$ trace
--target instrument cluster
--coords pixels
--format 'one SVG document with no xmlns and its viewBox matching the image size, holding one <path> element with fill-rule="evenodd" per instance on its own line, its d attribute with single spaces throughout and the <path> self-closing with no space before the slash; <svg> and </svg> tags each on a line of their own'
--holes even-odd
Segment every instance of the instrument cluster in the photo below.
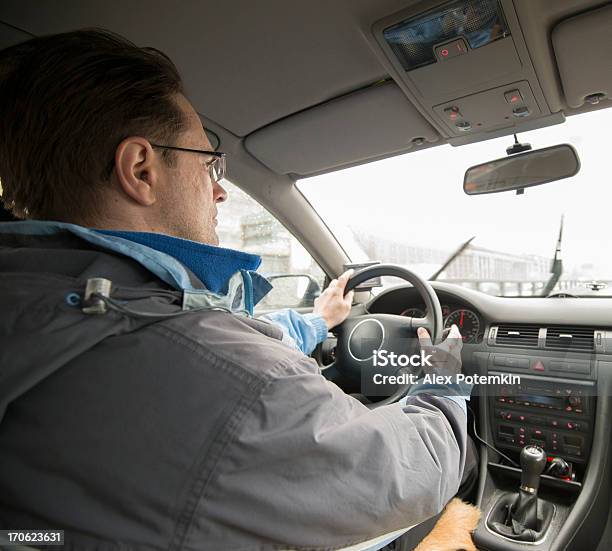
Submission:
<svg viewBox="0 0 612 551">
<path fill-rule="evenodd" d="M 464 343 L 475 343 L 481 341 L 484 330 L 484 324 L 479 314 L 472 309 L 459 304 L 443 304 L 441 305 L 444 322 L 444 328 L 449 329 L 453 324 L 457 326 L 461 333 Z M 408 307 L 400 312 L 400 315 L 420 318 L 425 316 L 427 312 L 424 304 Z"/>
</svg>

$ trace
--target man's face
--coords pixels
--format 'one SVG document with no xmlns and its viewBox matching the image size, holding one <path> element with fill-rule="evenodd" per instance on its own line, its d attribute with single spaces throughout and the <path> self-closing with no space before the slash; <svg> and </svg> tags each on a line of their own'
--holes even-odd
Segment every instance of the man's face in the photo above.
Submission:
<svg viewBox="0 0 612 551">
<path fill-rule="evenodd" d="M 226 191 L 218 183 L 211 181 L 207 165 L 214 159 L 210 156 L 191 152 L 173 151 L 175 161 L 173 165 L 164 170 L 164 188 L 163 199 L 160 203 L 161 212 L 159 214 L 164 220 L 168 233 L 175 236 L 207 244 L 218 245 L 219 241 L 216 229 L 217 203 L 224 201 L 227 197 Z M 185 130 L 175 139 L 176 143 L 164 143 L 164 145 L 212 151 L 212 147 L 205 133 L 200 119 L 193 107 L 184 96 L 180 95 L 175 99 L 183 112 L 186 122 Z"/>
</svg>

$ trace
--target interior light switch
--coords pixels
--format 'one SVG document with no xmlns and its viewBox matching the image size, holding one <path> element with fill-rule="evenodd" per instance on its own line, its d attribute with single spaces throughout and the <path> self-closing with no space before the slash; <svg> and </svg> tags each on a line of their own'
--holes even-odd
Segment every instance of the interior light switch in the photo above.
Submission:
<svg viewBox="0 0 612 551">
<path fill-rule="evenodd" d="M 503 93 L 507 103 L 513 104 L 517 104 L 521 102 L 522 102 L 523 99 L 521 93 L 518 89 L 514 89 Z"/>
<path fill-rule="evenodd" d="M 461 120 L 462 118 L 461 112 L 457 106 L 453 106 L 448 108 L 444 109 L 444 112 L 446 116 L 447 116 L 449 120 L 454 121 Z"/>
<path fill-rule="evenodd" d="M 466 43 L 464 39 L 460 38 L 439 46 L 435 46 L 435 52 L 437 59 L 443 61 L 450 58 L 465 54 L 469 51 Z"/>
</svg>

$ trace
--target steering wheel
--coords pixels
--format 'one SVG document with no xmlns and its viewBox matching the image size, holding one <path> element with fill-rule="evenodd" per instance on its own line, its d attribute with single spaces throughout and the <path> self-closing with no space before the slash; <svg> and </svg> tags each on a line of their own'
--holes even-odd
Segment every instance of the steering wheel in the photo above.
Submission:
<svg viewBox="0 0 612 551">
<path fill-rule="evenodd" d="M 419 344 L 416 332 L 419 327 L 425 327 L 429 332 L 435 345 L 440 339 L 443 332 L 443 319 L 440 302 L 432 286 L 424 279 L 408 269 L 392 264 L 379 264 L 361 269 L 354 274 L 345 287 L 345 294 L 360 284 L 372 278 L 382 276 L 396 276 L 412 284 L 425 303 L 427 314 L 424 318 L 413 318 L 399 315 L 385 314 L 368 314 L 349 317 L 341 324 L 331 330 L 337 338 L 337 343 L 334 362 L 321 370 L 323 375 L 343 388 L 359 388 L 364 370 L 374 370 L 375 353 L 381 349 L 398 354 L 412 355 L 419 352 Z M 366 406 L 373 408 L 396 402 L 407 393 L 411 384 L 401 385 L 387 398 Z M 390 366 L 382 367 L 376 365 L 376 372 L 385 375 L 397 375 L 405 372 L 405 367 Z"/>
</svg>

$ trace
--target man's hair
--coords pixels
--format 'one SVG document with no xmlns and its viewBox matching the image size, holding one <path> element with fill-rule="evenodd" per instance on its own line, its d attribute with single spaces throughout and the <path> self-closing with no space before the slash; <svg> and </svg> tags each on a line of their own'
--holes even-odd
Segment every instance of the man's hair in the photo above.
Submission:
<svg viewBox="0 0 612 551">
<path fill-rule="evenodd" d="M 0 182 L 4 205 L 17 217 L 80 222 L 91 218 L 113 171 L 116 148 L 124 138 L 134 135 L 170 144 L 185 126 L 184 116 L 173 97 L 183 91 L 182 81 L 175 66 L 167 56 L 152 48 L 141 48 L 113 33 L 98 29 L 85 29 L 72 32 L 35 38 L 0 51 Z M 172 164 L 172 155 L 165 151 L 162 155 L 168 164 Z"/>
</svg>

